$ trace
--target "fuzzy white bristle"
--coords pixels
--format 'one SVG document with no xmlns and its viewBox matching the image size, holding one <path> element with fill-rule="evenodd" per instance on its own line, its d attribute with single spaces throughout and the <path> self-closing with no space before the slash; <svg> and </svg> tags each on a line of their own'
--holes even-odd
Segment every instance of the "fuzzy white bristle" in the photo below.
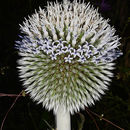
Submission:
<svg viewBox="0 0 130 130">
<path fill-rule="evenodd" d="M 71 3 L 69 0 L 64 0 L 63 3 L 48 3 L 46 10 L 39 8 L 39 12 L 35 11 L 36 12 L 22 23 L 24 24 L 19 26 L 24 35 L 20 36 L 21 40 L 16 42 L 16 47 L 19 51 L 19 54 L 22 58 L 18 61 L 19 67 L 19 75 L 22 80 L 25 87 L 26 92 L 30 94 L 31 98 L 35 101 L 42 104 L 46 109 L 51 110 L 53 109 L 57 117 L 58 122 L 70 120 L 68 115 L 63 116 L 62 113 L 59 116 L 60 106 L 64 107 L 66 112 L 71 114 L 85 108 L 85 106 L 90 106 L 92 105 L 101 98 L 101 95 L 105 94 L 105 90 L 107 90 L 113 76 L 112 70 L 114 69 L 114 65 L 113 61 L 117 59 L 122 54 L 118 48 L 120 44 L 120 39 L 115 33 L 115 29 L 108 24 L 109 20 L 105 20 L 98 12 L 98 10 L 94 9 L 88 2 L 87 6 L 84 2 L 82 2 L 75 0 Z M 64 130 L 63 126 L 58 124 L 57 126 L 59 130 Z M 70 128 L 66 129 L 69 130 Z"/>
</svg>

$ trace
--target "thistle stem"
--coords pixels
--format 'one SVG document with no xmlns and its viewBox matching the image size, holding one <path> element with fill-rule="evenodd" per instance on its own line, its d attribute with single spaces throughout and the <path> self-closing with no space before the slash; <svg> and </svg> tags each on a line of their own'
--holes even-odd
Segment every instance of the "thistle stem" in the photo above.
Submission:
<svg viewBox="0 0 130 130">
<path fill-rule="evenodd" d="M 63 107 L 59 107 L 59 108 L 56 114 L 56 122 L 57 130 L 71 130 L 70 116 L 70 113 L 66 111 L 64 111 Z"/>
</svg>

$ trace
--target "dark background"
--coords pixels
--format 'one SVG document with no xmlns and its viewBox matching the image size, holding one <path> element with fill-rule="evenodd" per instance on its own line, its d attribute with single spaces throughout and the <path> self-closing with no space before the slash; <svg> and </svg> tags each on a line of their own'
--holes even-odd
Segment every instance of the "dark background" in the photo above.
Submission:
<svg viewBox="0 0 130 130">
<path fill-rule="evenodd" d="M 116 32 L 122 39 L 120 40 L 121 44 L 120 49 L 125 53 L 121 57 L 116 60 L 117 66 L 115 72 L 114 70 L 115 76 L 112 82 L 106 95 L 102 97 L 102 99 L 89 109 L 99 114 L 99 115 L 103 114 L 105 118 L 109 120 L 118 125 L 126 130 L 130 130 L 130 82 L 130 36 L 129 32 L 130 28 L 130 20 L 128 4 L 128 0 L 91 0 L 90 3 L 99 8 L 99 12 L 102 13 L 102 16 L 111 20 L 110 24 L 116 28 L 117 32 Z M 36 8 L 37 10 L 39 6 L 42 8 L 47 5 L 46 0 L 3 0 L 0 4 L 0 93 L 15 94 L 19 94 L 23 88 L 19 79 L 17 69 L 16 70 L 17 65 L 16 60 L 19 58 L 17 52 L 14 48 L 15 41 L 18 40 L 18 34 L 20 34 L 19 25 L 23 22 L 24 18 L 33 13 Z M 4 123 L 3 130 L 51 130 L 50 126 L 54 128 L 55 126 L 54 118 L 53 113 L 46 110 L 42 108 L 42 105 L 37 105 L 30 99 L 28 95 L 24 97 L 20 97 L 17 101 L 12 109 L 9 113 Z M 72 130 L 78 130 L 80 125 L 83 126 L 83 130 L 95 130 L 97 129 L 92 119 L 86 111 L 81 111 L 81 113 L 75 114 L 72 118 Z M 15 99 L 15 97 L 6 97 L 0 96 L 0 123 L 2 123 L 4 117 L 9 108 Z M 95 116 L 93 116 L 97 123 L 100 130 L 119 130 L 117 128 L 102 120 L 101 120 Z M 83 117 L 85 118 L 84 126 L 82 125 Z"/>
</svg>

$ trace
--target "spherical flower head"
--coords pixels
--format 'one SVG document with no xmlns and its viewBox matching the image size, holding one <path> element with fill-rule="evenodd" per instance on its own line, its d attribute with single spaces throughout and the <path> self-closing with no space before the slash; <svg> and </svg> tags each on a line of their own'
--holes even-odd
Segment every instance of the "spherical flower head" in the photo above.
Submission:
<svg viewBox="0 0 130 130">
<path fill-rule="evenodd" d="M 103 95 L 105 90 L 107 90 L 113 74 L 111 71 L 114 69 L 114 65 L 113 61 L 122 54 L 118 48 L 120 44 L 119 39 L 120 39 L 115 33 L 115 29 L 108 24 L 108 20 L 103 19 L 98 12 L 97 9 L 95 9 L 89 4 L 82 3 L 75 0 L 71 3 L 72 2 L 66 0 L 62 3 L 48 3 L 46 10 L 40 8 L 39 11 L 34 14 L 23 22 L 23 25 L 20 25 L 21 27 L 22 36 L 19 37 L 22 39 L 16 42 L 16 47 L 19 51 L 21 57 L 18 61 L 19 66 L 18 66 L 20 73 L 19 72 L 20 77 L 23 81 L 23 84 L 25 87 L 26 92 L 30 94 L 31 98 L 38 103 L 42 103 L 43 107 L 49 110 L 54 110 L 55 114 L 57 112 L 59 105 L 63 107 L 65 111 L 69 111 L 71 113 L 79 111 L 80 107 L 82 110 L 86 106 L 90 106 L 100 99 L 101 95 Z"/>
</svg>

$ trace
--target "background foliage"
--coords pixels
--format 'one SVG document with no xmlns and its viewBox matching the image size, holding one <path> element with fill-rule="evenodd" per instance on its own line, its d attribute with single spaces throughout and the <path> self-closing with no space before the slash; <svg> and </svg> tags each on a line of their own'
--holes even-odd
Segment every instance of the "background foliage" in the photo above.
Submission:
<svg viewBox="0 0 130 130">
<path fill-rule="evenodd" d="M 129 32 L 130 28 L 130 20 L 128 4 L 128 0 L 92 0 L 90 1 L 94 6 L 99 8 L 99 12 L 101 12 L 103 17 L 111 19 L 110 24 L 115 26 L 118 35 L 123 38 L 121 40 L 121 45 L 120 49 L 123 51 L 124 55 L 117 59 L 117 67 L 114 71 L 115 76 L 112 82 L 106 95 L 102 97 L 101 101 L 96 103 L 97 104 L 89 109 L 103 116 L 114 123 L 118 125 L 126 130 L 130 130 L 130 82 L 129 84 L 130 78 L 130 36 Z M 15 41 L 18 40 L 18 35 L 20 32 L 19 28 L 19 24 L 21 24 L 25 17 L 32 14 L 39 6 L 43 7 L 47 5 L 46 0 L 2 0 L 0 6 L 0 51 L 0 93 L 9 93 L 18 94 L 23 88 L 20 81 L 18 77 L 18 73 L 16 68 L 17 64 L 16 62 L 19 57 L 16 50 L 14 48 Z M 28 95 L 24 97 L 20 97 L 9 114 L 6 120 L 4 125 L 3 130 L 49 130 L 55 127 L 54 117 L 52 112 L 49 112 L 42 108 L 42 105 L 37 105 L 30 99 Z M 80 112 L 82 113 L 78 113 L 72 116 L 72 130 L 81 130 L 81 127 L 83 127 L 83 130 L 95 130 L 97 129 L 93 121 L 85 110 Z M 14 100 L 14 97 L 0 97 L 0 123 L 1 123 L 6 113 Z M 99 128 L 102 130 L 116 130 L 118 129 L 100 119 L 94 116 Z"/>
</svg>

